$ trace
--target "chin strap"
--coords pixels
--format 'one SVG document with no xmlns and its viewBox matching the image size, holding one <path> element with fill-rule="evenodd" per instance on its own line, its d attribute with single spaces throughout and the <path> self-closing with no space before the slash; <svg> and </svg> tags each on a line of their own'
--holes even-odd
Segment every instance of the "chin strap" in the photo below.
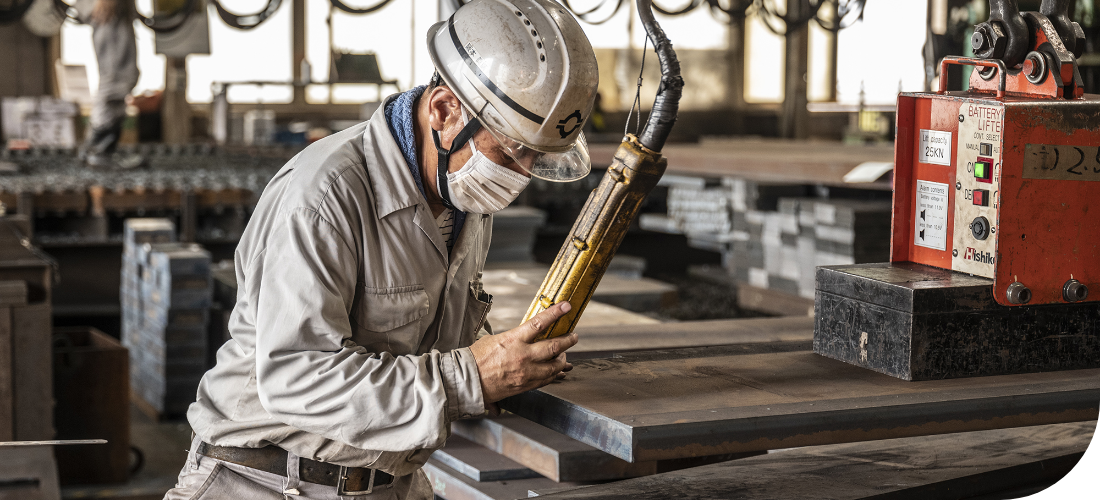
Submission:
<svg viewBox="0 0 1100 500">
<path fill-rule="evenodd" d="M 456 209 L 450 199 L 447 174 L 449 171 L 449 158 L 451 154 L 457 151 L 464 146 L 481 127 L 480 121 L 476 118 L 472 118 L 457 135 L 452 141 L 451 149 L 446 150 L 441 145 L 439 132 L 433 129 L 432 134 L 436 149 L 438 154 L 437 168 L 437 184 L 439 193 L 446 208 Z"/>
</svg>

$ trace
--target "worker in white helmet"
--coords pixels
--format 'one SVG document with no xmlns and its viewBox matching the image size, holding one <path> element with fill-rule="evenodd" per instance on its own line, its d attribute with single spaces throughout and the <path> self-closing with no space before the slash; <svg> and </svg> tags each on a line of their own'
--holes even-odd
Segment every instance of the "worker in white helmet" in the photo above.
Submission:
<svg viewBox="0 0 1100 500">
<path fill-rule="evenodd" d="M 235 254 L 238 300 L 228 325 L 233 338 L 218 351 L 217 365 L 204 376 L 187 416 L 196 436 L 177 485 L 165 498 L 319 498 L 432 498 L 432 489 L 420 467 L 448 438 L 451 421 L 493 412 L 497 400 L 561 379 L 571 367 L 563 353 L 577 342 L 575 334 L 535 343 L 539 331 L 569 310 L 568 303 L 556 304 L 520 327 L 494 335 L 485 319 L 492 298 L 482 290 L 481 275 L 489 245 L 493 213 L 510 204 L 534 176 L 559 182 L 586 176 L 591 166 L 581 129 L 592 107 L 598 81 L 594 52 L 577 22 L 558 4 L 548 0 L 474 0 L 428 32 L 428 48 L 438 72 L 429 85 L 388 98 L 369 121 L 315 143 L 291 160 L 266 187 Z"/>
</svg>

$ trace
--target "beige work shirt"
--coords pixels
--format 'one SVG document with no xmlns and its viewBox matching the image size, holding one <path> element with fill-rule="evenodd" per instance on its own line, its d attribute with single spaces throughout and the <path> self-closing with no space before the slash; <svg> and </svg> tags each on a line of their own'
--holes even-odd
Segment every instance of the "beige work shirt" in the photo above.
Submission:
<svg viewBox="0 0 1100 500">
<path fill-rule="evenodd" d="M 222 446 L 257 447 L 275 444 L 299 456 L 342 465 L 375 467 L 400 477 L 416 471 L 447 438 L 451 421 L 485 412 L 477 365 L 468 347 L 481 334 L 491 333 L 484 321 L 491 299 L 481 291 L 480 278 L 490 241 L 492 217 L 470 213 L 450 255 L 433 216 L 391 134 L 381 105 L 370 121 L 316 142 L 288 162 L 265 188 L 234 256 L 239 295 L 228 326 L 233 337 L 217 353 L 217 365 L 204 376 L 187 416 L 195 432 L 206 442 Z"/>
</svg>

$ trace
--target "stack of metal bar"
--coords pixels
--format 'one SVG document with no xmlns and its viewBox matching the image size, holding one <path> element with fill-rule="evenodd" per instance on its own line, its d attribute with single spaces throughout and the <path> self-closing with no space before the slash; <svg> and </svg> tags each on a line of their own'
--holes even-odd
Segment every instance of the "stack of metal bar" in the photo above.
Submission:
<svg viewBox="0 0 1100 500">
<path fill-rule="evenodd" d="M 803 294 L 800 285 L 802 276 L 806 274 L 801 263 L 806 262 L 810 263 L 812 277 L 812 265 L 814 261 L 812 239 L 808 241 L 811 245 L 799 244 L 806 241 L 798 216 L 801 199 L 793 198 L 779 199 L 777 212 L 762 212 L 762 234 L 761 238 L 765 265 L 763 269 L 752 267 L 748 269 L 749 283 L 757 287 L 777 290 L 792 294 Z M 808 289 L 812 297 L 813 285 L 812 280 Z M 734 255 L 729 259 L 736 263 L 738 257 Z M 812 227 L 808 230 L 812 235 Z"/>
<path fill-rule="evenodd" d="M 124 344 L 130 349 L 131 367 L 131 385 L 135 401 L 142 410 L 157 418 L 172 418 L 182 416 L 195 397 L 196 388 L 207 366 L 207 330 L 212 297 L 211 256 L 201 245 L 184 243 L 146 243 L 133 246 L 133 252 L 126 257 L 124 268 L 123 290 Z M 148 232 L 142 233 L 140 224 L 127 224 L 128 236 L 151 238 L 158 234 L 164 239 L 165 225 L 155 230 L 156 224 L 147 224 Z"/>
<path fill-rule="evenodd" d="M 527 497 L 532 490 L 543 491 L 650 475 L 662 472 L 724 461 L 746 455 L 727 455 L 668 460 L 628 462 L 531 421 L 511 415 L 455 421 L 451 427 L 453 433 L 444 448 L 434 453 L 424 468 L 431 481 L 437 497 L 449 500 L 474 498 L 489 499 L 510 499 Z"/>
<path fill-rule="evenodd" d="M 676 221 L 683 232 L 690 235 L 699 234 L 721 234 L 728 233 L 731 229 L 731 217 L 729 206 L 731 199 L 731 194 L 726 186 L 717 186 L 707 187 L 701 181 L 699 186 L 689 186 L 682 183 L 670 186 L 667 199 L 668 213 L 670 218 Z"/>
<path fill-rule="evenodd" d="M 814 238 L 818 266 L 853 264 L 888 261 L 889 257 L 891 222 L 891 201 L 835 200 L 818 200 L 811 202 L 812 207 L 803 204 L 803 211 L 813 212 L 814 228 Z"/>
<path fill-rule="evenodd" d="M 121 329 L 121 343 L 133 351 L 133 340 L 137 338 L 141 330 L 144 314 L 141 290 L 143 266 L 138 256 L 145 244 L 171 243 L 176 241 L 175 225 L 170 219 L 156 218 L 131 218 L 124 222 L 124 236 L 120 293 L 122 314 Z"/>
<path fill-rule="evenodd" d="M 756 181 L 729 177 L 720 180 L 667 175 L 662 181 L 668 188 L 667 214 L 642 214 L 639 223 L 644 230 L 686 234 L 690 246 L 721 253 L 724 268 L 739 283 L 809 298 L 814 298 L 814 270 L 816 266 L 888 261 L 890 233 L 890 201 L 866 201 L 877 193 L 854 190 L 834 190 L 805 185 Z"/>
<path fill-rule="evenodd" d="M 792 198 L 778 198 L 775 212 L 749 211 L 744 215 L 744 235 L 737 234 L 723 262 L 739 282 L 813 299 L 815 287 L 815 267 L 820 266 L 875 262 L 889 260 L 890 222 L 891 202 L 840 199 Z"/>
</svg>

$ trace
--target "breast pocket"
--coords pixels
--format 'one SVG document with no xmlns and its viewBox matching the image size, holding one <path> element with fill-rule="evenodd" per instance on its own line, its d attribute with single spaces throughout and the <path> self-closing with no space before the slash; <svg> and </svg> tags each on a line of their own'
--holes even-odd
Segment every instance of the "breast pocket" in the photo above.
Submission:
<svg viewBox="0 0 1100 500">
<path fill-rule="evenodd" d="M 397 355 L 414 353 L 424 333 L 424 329 L 421 324 L 429 310 L 428 297 L 422 285 L 382 288 L 369 287 L 361 285 L 361 297 L 354 316 L 358 328 L 352 340 L 371 351 L 378 352 L 384 351 Z"/>
<path fill-rule="evenodd" d="M 462 331 L 463 333 L 462 346 L 470 345 L 477 339 L 482 327 L 486 327 L 487 333 L 491 334 L 493 333 L 486 322 L 487 315 L 491 307 L 493 296 L 485 292 L 482 288 L 480 278 L 470 283 L 469 294 L 465 312 Z"/>
</svg>

